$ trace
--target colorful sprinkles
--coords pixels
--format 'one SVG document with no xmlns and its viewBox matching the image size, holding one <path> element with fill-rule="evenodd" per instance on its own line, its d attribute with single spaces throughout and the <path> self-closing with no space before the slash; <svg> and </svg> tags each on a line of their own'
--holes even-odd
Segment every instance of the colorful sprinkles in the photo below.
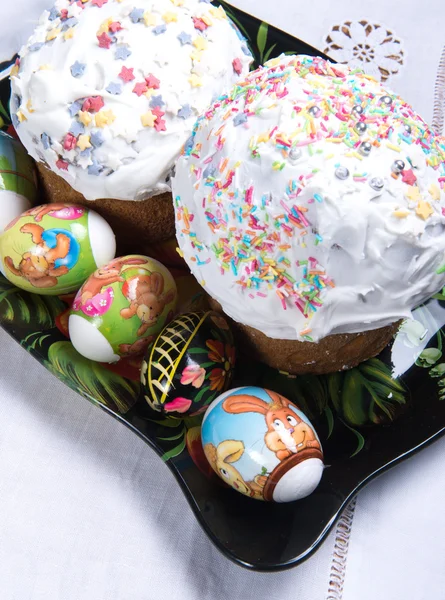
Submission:
<svg viewBox="0 0 445 600">
<path fill-rule="evenodd" d="M 323 305 L 327 291 L 336 284 L 310 250 L 325 243 L 312 220 L 316 205 L 326 202 L 320 193 L 302 194 L 321 169 L 308 167 L 313 156 L 323 155 L 326 174 L 338 185 L 352 185 L 354 190 L 368 196 L 370 202 L 377 200 L 388 185 L 396 185 L 405 199 L 403 207 L 395 207 L 392 219 L 401 227 L 407 217 L 426 221 L 436 214 L 445 223 L 438 200 L 445 199 L 445 141 L 434 134 L 409 106 L 398 97 L 382 92 L 379 84 L 361 72 L 311 57 L 280 58 L 268 62 L 265 67 L 250 74 L 228 94 L 222 96 L 198 120 L 191 138 L 185 145 L 182 163 L 189 170 L 194 189 L 202 193 L 199 224 L 204 217 L 212 236 L 211 246 L 200 241 L 193 226 L 194 216 L 178 194 L 175 199 L 179 233 L 190 241 L 191 255 L 186 257 L 199 267 L 215 259 L 222 275 L 229 273 L 252 301 L 272 295 L 282 310 L 296 310 L 304 316 L 306 324 L 298 334 L 301 339 L 311 339 L 311 319 Z M 242 186 L 250 167 L 243 168 L 251 159 L 263 170 L 271 168 L 271 177 L 280 177 L 285 184 L 280 197 L 274 197 L 253 183 L 246 187 Z M 232 127 L 250 130 L 250 119 L 255 119 L 255 127 L 250 137 L 246 162 L 228 155 L 234 147 L 225 148 L 226 140 L 233 137 Z M 410 147 L 422 150 L 426 165 L 433 167 L 437 174 L 437 183 L 427 188 L 420 187 L 415 167 L 410 162 Z M 393 156 L 385 173 L 374 173 L 369 159 L 382 146 Z M 273 113 L 281 99 L 288 97 L 281 110 L 289 110 L 293 126 L 283 131 Z M 258 116 L 266 111 L 274 125 L 258 134 Z M 335 156 L 348 156 L 347 165 L 355 164 L 354 171 L 331 159 Z M 297 84 L 305 92 L 294 95 Z M 204 150 L 200 143 L 205 138 L 209 141 Z M 306 257 L 292 262 L 290 256 Z M 303 159 L 303 167 L 298 170 L 298 162 Z M 184 189 L 185 198 L 191 194 Z"/>
</svg>

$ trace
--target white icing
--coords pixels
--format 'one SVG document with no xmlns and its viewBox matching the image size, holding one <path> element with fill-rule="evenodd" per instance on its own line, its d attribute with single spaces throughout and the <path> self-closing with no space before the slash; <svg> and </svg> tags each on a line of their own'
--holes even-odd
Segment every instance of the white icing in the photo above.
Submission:
<svg viewBox="0 0 445 600">
<path fill-rule="evenodd" d="M 42 161 L 88 199 L 109 198 L 136 200 L 170 190 L 169 177 L 171 169 L 200 112 L 225 89 L 238 79 L 237 69 L 246 74 L 252 59 L 246 45 L 227 18 L 223 10 L 198 0 L 88 0 L 80 6 L 67 0 L 57 0 L 54 10 L 44 12 L 32 36 L 20 52 L 20 65 L 18 73 L 12 75 L 12 112 L 15 126 L 22 141 L 33 158 Z M 80 155 L 80 148 L 63 148 L 64 138 L 79 115 L 71 117 L 68 108 L 77 100 L 99 95 L 104 101 L 102 112 L 112 111 L 115 120 L 102 128 L 95 127 L 94 114 L 92 122 L 85 127 L 84 136 L 99 132 L 105 140 L 99 148 L 92 145 L 92 155 Z M 152 126 L 142 126 L 141 117 L 149 111 L 151 98 L 132 92 L 136 83 L 142 83 L 151 73 L 160 81 L 159 88 L 153 90 L 152 96 L 161 96 L 166 131 L 158 131 Z M 108 49 L 100 47 L 97 35 L 104 23 L 106 36 L 115 38 Z M 123 66 L 134 69 L 135 80 L 126 83 L 118 76 Z M 196 44 L 203 44 L 207 47 L 201 51 L 190 43 L 182 45 L 177 36 L 185 33 Z M 107 19 L 119 22 L 122 29 L 112 34 L 107 28 Z M 205 19 L 209 25 L 203 32 L 195 27 L 193 18 Z M 85 66 L 83 74 L 74 77 L 70 69 L 78 63 Z M 135 10 L 145 13 L 148 26 L 144 20 L 133 22 L 137 17 Z M 132 52 L 125 60 L 114 58 L 117 52 Z M 119 86 L 122 93 L 115 95 L 106 90 L 110 86 Z M 184 119 L 177 114 L 186 104 L 190 107 Z M 49 136 L 51 143 L 46 149 L 42 136 Z M 200 83 L 202 87 L 192 87 L 190 77 Z M 155 35 L 152 30 L 165 27 L 165 32 Z M 56 164 L 61 159 L 69 163 L 65 171 L 61 162 Z M 48 36 L 55 35 L 55 40 L 46 41 Z"/>
<path fill-rule="evenodd" d="M 225 99 L 218 101 L 197 122 L 194 135 L 177 163 L 172 187 L 177 209 L 177 238 L 183 254 L 195 277 L 235 321 L 254 327 L 273 338 L 317 341 L 331 333 L 352 333 L 378 328 L 409 316 L 412 309 L 445 285 L 445 273 L 436 273 L 445 260 L 444 139 L 434 137 L 422 120 L 400 98 L 382 88 L 378 82 L 344 66 L 332 65 L 309 57 L 282 57 L 269 62 L 267 68 L 252 73 Z M 317 292 L 320 306 L 308 307 L 304 316 L 293 301 L 321 287 L 304 281 L 303 268 L 297 262 L 311 259 L 328 284 Z M 303 207 L 309 225 L 300 229 L 283 216 L 292 206 Z M 353 130 L 358 120 L 350 110 L 361 101 L 368 130 L 361 137 Z M 268 279 L 255 280 L 260 270 L 252 261 L 270 258 L 276 266 L 266 267 Z M 345 139 L 352 145 L 369 141 L 375 144 L 367 157 L 345 143 Z M 264 230 L 270 248 L 262 252 L 254 242 Z M 404 174 L 392 177 L 392 168 L 396 159 L 405 162 Z M 288 148 L 278 143 L 280 138 L 302 152 L 300 158 L 292 158 Z M 281 276 L 277 277 L 277 267 L 296 281 L 280 288 Z M 373 178 L 383 178 L 384 186 L 380 193 L 369 185 Z M 339 166 L 349 169 L 349 177 L 343 181 L 334 174 Z M 310 117 L 308 109 L 315 106 L 323 111 L 318 117 Z M 392 100 L 390 108 L 383 107 L 381 98 L 389 95 Z M 343 121 L 336 116 L 336 104 L 343 105 Z M 280 300 L 276 293 L 291 289 L 291 295 Z M 230 252 L 238 260 L 234 274 Z M 411 170 L 415 178 L 414 185 L 408 185 Z M 249 240 L 241 253 L 244 236 Z M 411 128 L 411 135 L 405 134 L 407 123 Z M 340 137 L 340 143 L 325 140 Z M 423 218 L 417 211 L 427 210 Z"/>
</svg>

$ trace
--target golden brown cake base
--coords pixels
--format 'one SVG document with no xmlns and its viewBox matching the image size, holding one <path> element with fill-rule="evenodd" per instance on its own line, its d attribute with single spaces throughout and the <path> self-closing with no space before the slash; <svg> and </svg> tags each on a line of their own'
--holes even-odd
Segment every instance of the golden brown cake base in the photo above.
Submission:
<svg viewBox="0 0 445 600">
<path fill-rule="evenodd" d="M 103 216 L 111 226 L 116 236 L 118 248 L 118 254 L 123 254 L 135 252 L 144 253 L 146 247 L 150 244 L 167 239 L 175 235 L 175 224 L 174 211 L 171 193 L 163 193 L 143 201 L 125 201 L 114 199 L 100 199 L 93 201 L 86 200 L 83 195 L 76 191 L 62 178 L 41 163 L 37 163 L 41 186 L 45 202 L 58 203 L 71 203 L 83 205 L 94 210 Z"/>
<path fill-rule="evenodd" d="M 237 323 L 230 319 L 241 351 L 256 360 L 261 361 L 276 369 L 292 374 L 320 374 L 349 369 L 380 353 L 389 343 L 398 329 L 400 322 L 381 328 L 360 333 L 331 335 L 324 338 L 319 343 L 303 342 L 291 340 L 272 339 L 254 328 Z M 215 299 L 209 299 L 210 304 L 213 309 L 223 313 L 222 307 Z"/>
</svg>

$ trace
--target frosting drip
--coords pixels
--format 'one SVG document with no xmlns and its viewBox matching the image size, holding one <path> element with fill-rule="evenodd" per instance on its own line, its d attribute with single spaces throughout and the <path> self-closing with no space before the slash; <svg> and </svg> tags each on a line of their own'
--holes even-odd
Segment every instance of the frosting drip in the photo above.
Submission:
<svg viewBox="0 0 445 600">
<path fill-rule="evenodd" d="M 228 19 L 223 9 L 199 0 L 58 0 L 52 10 L 44 12 L 32 36 L 20 52 L 20 57 L 12 74 L 12 117 L 19 136 L 33 158 L 46 164 L 89 200 L 104 198 L 139 200 L 171 189 L 169 179 L 172 167 L 199 114 L 222 92 L 248 71 L 252 58 L 243 38 Z"/>
<path fill-rule="evenodd" d="M 281 57 L 250 74 L 227 94 L 222 96 L 200 117 L 177 165 L 172 187 L 175 200 L 177 236 L 181 251 L 196 278 L 234 320 L 253 327 L 274 338 L 316 341 L 332 333 L 353 333 L 378 328 L 410 315 L 410 311 L 445 284 L 445 191 L 445 144 L 443 138 L 435 137 L 418 115 L 400 98 L 360 71 L 307 56 Z"/>
</svg>

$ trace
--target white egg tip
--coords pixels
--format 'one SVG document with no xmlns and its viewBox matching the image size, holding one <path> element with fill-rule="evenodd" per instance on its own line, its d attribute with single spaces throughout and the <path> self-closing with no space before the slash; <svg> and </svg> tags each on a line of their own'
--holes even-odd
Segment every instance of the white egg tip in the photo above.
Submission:
<svg viewBox="0 0 445 600">
<path fill-rule="evenodd" d="M 89 237 L 92 251 L 95 262 L 98 268 L 102 267 L 112 260 L 115 256 L 116 250 L 116 241 L 114 233 L 107 221 L 100 215 L 91 209 L 88 214 L 88 221 Z"/>
<path fill-rule="evenodd" d="M 90 322 L 78 315 L 70 315 L 68 323 L 70 338 L 75 349 L 84 357 L 97 362 L 114 363 L 120 359 L 119 355 L 115 354 L 110 344 L 103 334 Z"/>
<path fill-rule="evenodd" d="M 318 458 L 308 458 L 287 471 L 278 482 L 273 492 L 273 501 L 281 503 L 286 502 L 290 502 L 304 498 L 312 493 L 318 485 L 322 477 L 324 466 L 323 462 Z"/>
<path fill-rule="evenodd" d="M 11 221 L 22 214 L 24 212 L 31 208 L 31 203 L 26 197 L 11 190 L 0 190 L 0 232 L 4 230 Z"/>
</svg>

